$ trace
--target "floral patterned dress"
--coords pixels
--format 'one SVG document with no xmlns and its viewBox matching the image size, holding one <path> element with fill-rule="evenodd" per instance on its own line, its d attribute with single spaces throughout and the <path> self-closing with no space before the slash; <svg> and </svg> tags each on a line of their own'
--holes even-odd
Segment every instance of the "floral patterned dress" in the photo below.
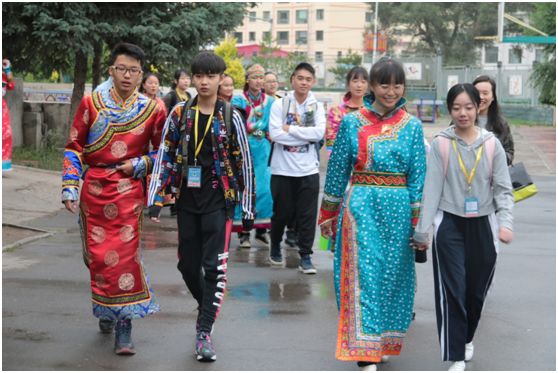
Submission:
<svg viewBox="0 0 558 373">
<path fill-rule="evenodd" d="M 80 225 L 82 234 L 84 262 L 89 269 L 92 294 L 93 313 L 97 318 L 113 320 L 139 318 L 159 310 L 149 285 L 141 259 L 140 239 L 145 193 L 145 175 L 151 171 L 155 153 L 160 143 L 161 132 L 165 121 L 165 112 L 156 102 L 135 91 L 127 100 L 121 99 L 113 88 L 97 90 L 82 99 L 70 131 L 70 136 L 64 152 L 62 200 L 80 200 Z M 130 159 L 135 168 L 132 176 L 115 169 L 116 164 Z M 78 198 L 80 178 L 83 178 L 82 191 Z M 149 142 L 154 146 L 154 152 L 149 152 Z"/>
<path fill-rule="evenodd" d="M 329 221 L 337 222 L 335 246 L 334 279 L 337 300 L 340 311 L 336 357 L 341 360 L 379 362 L 384 355 L 398 355 L 402 347 L 402 342 L 412 317 L 415 281 L 414 252 L 410 246 L 410 239 L 419 211 L 425 172 L 425 152 L 422 127 L 420 121 L 402 109 L 405 100 L 401 99 L 396 110 L 383 119 L 372 107 L 373 97 L 367 96 L 361 109 L 345 116 L 342 121 L 328 165 L 324 194 L 320 212 L 319 225 Z"/>
</svg>

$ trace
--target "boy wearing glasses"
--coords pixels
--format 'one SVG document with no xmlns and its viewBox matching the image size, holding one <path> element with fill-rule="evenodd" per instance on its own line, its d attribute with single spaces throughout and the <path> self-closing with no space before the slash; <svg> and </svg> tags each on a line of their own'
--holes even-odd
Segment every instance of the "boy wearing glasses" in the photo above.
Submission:
<svg viewBox="0 0 558 373">
<path fill-rule="evenodd" d="M 226 66 L 222 58 L 211 52 L 200 52 L 191 63 L 192 81 L 199 95 L 187 102 L 178 103 L 172 111 L 163 131 L 163 143 L 159 149 L 150 187 L 148 205 L 153 205 L 155 199 L 160 199 L 160 192 L 170 189 L 176 198 L 179 239 L 178 251 L 179 257 L 178 268 L 188 288 L 198 303 L 198 312 L 196 324 L 195 355 L 198 361 L 212 362 L 216 360 L 216 353 L 210 336 L 224 296 L 229 245 L 236 203 L 240 203 L 244 230 L 250 231 L 253 225 L 255 205 L 254 180 L 250 150 L 242 116 L 229 103 L 219 99 L 217 94 Z"/>
<path fill-rule="evenodd" d="M 83 98 L 75 115 L 64 153 L 62 199 L 66 209 L 73 213 L 79 212 L 79 222 L 82 234 L 84 262 L 90 271 L 93 313 L 98 319 L 101 333 L 111 333 L 115 328 L 115 354 L 128 355 L 136 353 L 131 338 L 131 319 L 144 317 L 159 310 L 146 277 L 139 248 L 141 218 L 145 197 L 143 179 L 151 170 L 156 152 L 148 153 L 149 142 L 157 149 L 165 119 L 165 113 L 156 102 L 139 93 L 137 87 L 142 78 L 142 66 L 145 59 L 143 50 L 134 44 L 120 43 L 112 51 L 108 71 L 113 83 L 104 85 Z M 79 193 L 79 178 L 83 179 L 82 193 Z"/>
</svg>

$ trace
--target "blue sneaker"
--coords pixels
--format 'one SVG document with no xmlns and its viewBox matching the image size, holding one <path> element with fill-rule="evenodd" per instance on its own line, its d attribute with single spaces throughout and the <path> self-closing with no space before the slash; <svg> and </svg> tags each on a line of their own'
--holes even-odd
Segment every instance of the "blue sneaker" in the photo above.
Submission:
<svg viewBox="0 0 558 373">
<path fill-rule="evenodd" d="M 312 263 L 310 255 L 302 255 L 301 258 L 300 262 L 299 267 L 298 267 L 301 272 L 305 274 L 315 274 L 318 272 Z"/>
<path fill-rule="evenodd" d="M 280 245 L 278 245 L 274 246 L 274 245 L 270 243 L 270 253 L 269 260 L 272 266 L 282 266 L 283 264 L 283 258 Z"/>
<path fill-rule="evenodd" d="M 209 333 L 202 331 L 197 334 L 196 339 L 196 344 L 195 351 L 196 359 L 201 362 L 212 362 L 216 361 L 216 353 L 210 337 Z"/>
</svg>

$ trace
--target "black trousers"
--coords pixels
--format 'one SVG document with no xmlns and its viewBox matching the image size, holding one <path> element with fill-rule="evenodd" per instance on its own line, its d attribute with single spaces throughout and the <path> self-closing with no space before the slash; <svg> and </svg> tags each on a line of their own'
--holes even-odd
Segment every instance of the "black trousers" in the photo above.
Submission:
<svg viewBox="0 0 558 373">
<path fill-rule="evenodd" d="M 434 238 L 432 247 L 436 308 L 437 325 L 443 361 L 464 361 L 465 349 L 465 344 L 472 341 L 479 322 L 484 302 L 493 278 L 496 264 L 497 254 L 493 231 L 496 224 L 494 217 L 485 216 L 474 218 L 466 218 L 454 215 L 447 212 L 439 212 L 435 225 Z"/>
<path fill-rule="evenodd" d="M 205 214 L 195 214 L 178 208 L 177 214 L 179 238 L 179 244 L 178 253 L 179 257 L 178 268 L 188 288 L 200 307 L 201 312 L 200 331 L 210 332 L 213 324 L 219 312 L 223 298 L 227 279 L 226 277 L 228 254 L 232 224 L 232 220 L 226 218 L 226 214 L 224 209 Z"/>
<path fill-rule="evenodd" d="M 271 243 L 272 247 L 278 247 L 282 240 L 285 228 L 288 224 L 292 223 L 292 218 L 294 214 L 298 238 L 299 255 L 313 254 L 312 248 L 315 236 L 317 217 L 317 212 L 319 189 L 319 173 L 302 177 L 292 177 L 276 175 L 271 175 L 271 189 L 273 201 L 273 214 L 271 220 Z"/>
</svg>

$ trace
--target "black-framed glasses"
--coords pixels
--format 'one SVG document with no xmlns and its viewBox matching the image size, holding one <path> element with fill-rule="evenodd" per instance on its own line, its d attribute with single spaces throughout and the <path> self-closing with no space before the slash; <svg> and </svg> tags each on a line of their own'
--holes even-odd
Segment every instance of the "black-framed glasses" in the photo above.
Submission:
<svg viewBox="0 0 558 373">
<path fill-rule="evenodd" d="M 128 72 L 129 72 L 131 76 L 136 76 L 143 71 L 141 70 L 143 69 L 136 67 L 129 68 L 122 66 L 111 66 L 114 70 L 118 72 L 119 74 L 124 75 Z"/>
</svg>

